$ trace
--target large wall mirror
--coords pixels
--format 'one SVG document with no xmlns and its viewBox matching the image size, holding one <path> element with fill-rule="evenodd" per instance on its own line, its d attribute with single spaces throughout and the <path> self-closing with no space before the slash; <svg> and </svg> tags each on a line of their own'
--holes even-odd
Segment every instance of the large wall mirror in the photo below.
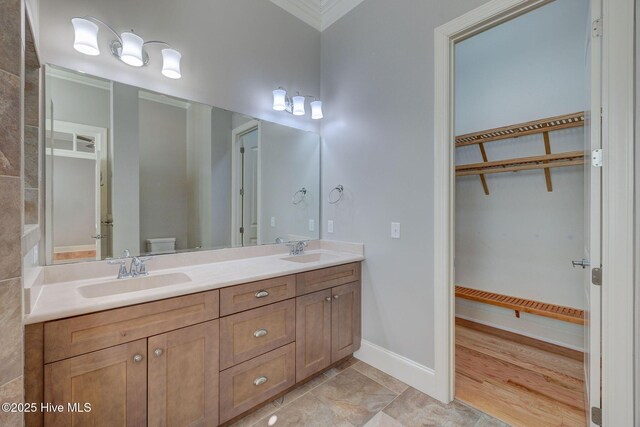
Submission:
<svg viewBox="0 0 640 427">
<path fill-rule="evenodd" d="M 133 254 L 159 254 L 194 250 L 256 245 L 318 238 L 320 139 L 317 134 L 263 121 L 222 109 L 160 94 L 49 65 L 46 69 L 45 91 L 46 107 L 46 264 L 95 260 L 120 256 L 126 248 Z"/>
</svg>

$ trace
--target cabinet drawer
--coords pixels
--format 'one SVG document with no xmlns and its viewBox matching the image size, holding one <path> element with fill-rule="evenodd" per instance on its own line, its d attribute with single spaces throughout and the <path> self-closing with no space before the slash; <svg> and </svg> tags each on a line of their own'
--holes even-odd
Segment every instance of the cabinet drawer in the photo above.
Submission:
<svg viewBox="0 0 640 427">
<path fill-rule="evenodd" d="M 360 263 L 358 262 L 301 273 L 296 275 L 296 287 L 298 296 L 353 282 L 360 280 Z"/>
<path fill-rule="evenodd" d="M 286 276 L 249 283 L 222 289 L 220 290 L 221 312 L 221 316 L 225 316 L 258 307 L 295 297 L 295 275 Z"/>
<path fill-rule="evenodd" d="M 220 334 L 220 369 L 222 370 L 289 343 L 295 341 L 295 300 L 291 299 L 282 302 L 240 313 L 221 319 Z"/>
<path fill-rule="evenodd" d="M 132 341 L 217 318 L 219 313 L 219 294 L 217 290 L 158 301 L 45 323 L 44 328 L 44 358 L 47 363 Z"/>
<path fill-rule="evenodd" d="M 224 423 L 272 397 L 284 391 L 295 384 L 295 342 L 224 371 L 220 375 L 220 389 L 224 391 L 220 395 L 220 422 Z"/>
</svg>

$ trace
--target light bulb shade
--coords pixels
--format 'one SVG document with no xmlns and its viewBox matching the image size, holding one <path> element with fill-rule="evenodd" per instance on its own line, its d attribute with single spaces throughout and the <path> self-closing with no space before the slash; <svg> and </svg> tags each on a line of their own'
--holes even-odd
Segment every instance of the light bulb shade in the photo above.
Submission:
<svg viewBox="0 0 640 427">
<path fill-rule="evenodd" d="M 173 79 L 177 79 L 181 78 L 180 64 L 181 58 L 181 54 L 177 50 L 166 48 L 161 50 L 163 61 L 162 74 L 166 77 Z"/>
<path fill-rule="evenodd" d="M 295 96 L 292 98 L 293 104 L 293 109 L 292 113 L 299 116 L 305 114 L 305 97 L 301 96 Z"/>
<path fill-rule="evenodd" d="M 323 117 L 322 106 L 322 102 L 318 100 L 316 100 L 310 103 L 311 109 L 311 115 L 312 119 L 316 120 L 324 118 Z"/>
<path fill-rule="evenodd" d="M 273 91 L 273 109 L 276 111 L 282 111 L 286 110 L 286 91 L 283 89 L 277 89 Z"/>
<path fill-rule="evenodd" d="M 97 35 L 98 33 L 98 27 L 95 23 L 83 18 L 75 18 L 71 19 L 75 34 L 74 44 L 74 48 L 81 53 L 94 56 L 100 53 L 98 45 Z"/>
<path fill-rule="evenodd" d="M 120 59 L 127 64 L 132 66 L 139 67 L 144 65 L 143 54 L 143 39 L 134 33 L 126 32 L 121 34 L 122 42 L 122 47 L 120 55 Z"/>
</svg>

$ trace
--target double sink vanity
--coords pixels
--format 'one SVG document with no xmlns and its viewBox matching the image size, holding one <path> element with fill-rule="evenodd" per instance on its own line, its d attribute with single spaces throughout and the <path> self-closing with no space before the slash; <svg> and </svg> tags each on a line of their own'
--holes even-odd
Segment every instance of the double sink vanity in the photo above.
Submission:
<svg viewBox="0 0 640 427">
<path fill-rule="evenodd" d="M 214 426 L 227 423 L 266 402 L 270 402 L 297 384 L 305 381 L 351 355 L 359 348 L 361 336 L 361 262 L 364 258 L 361 245 L 314 241 L 305 254 L 291 256 L 282 253 L 282 245 L 207 251 L 163 256 L 149 261 L 149 276 L 120 279 L 104 274 L 118 270 L 101 262 L 45 267 L 41 284 L 31 290 L 31 310 L 27 317 L 25 361 L 26 383 L 26 401 L 56 405 L 90 405 L 91 412 L 51 412 L 26 414 L 26 425 L 66 426 L 71 425 L 93 425 L 105 420 L 114 425 L 193 425 Z M 84 277 L 90 277 L 67 281 L 68 277 Z"/>
</svg>

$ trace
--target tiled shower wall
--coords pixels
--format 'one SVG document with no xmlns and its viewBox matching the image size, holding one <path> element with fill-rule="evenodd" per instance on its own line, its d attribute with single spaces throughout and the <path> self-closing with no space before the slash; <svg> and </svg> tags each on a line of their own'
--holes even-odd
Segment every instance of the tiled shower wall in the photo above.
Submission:
<svg viewBox="0 0 640 427">
<path fill-rule="evenodd" d="M 23 359 L 22 290 L 22 249 L 21 244 L 22 230 L 23 188 L 21 175 L 23 128 L 23 117 L 22 102 L 23 86 L 22 79 L 24 58 L 23 27 L 24 7 L 21 0 L 0 0 L 0 402 L 21 402 L 23 398 Z M 15 426 L 23 425 L 21 413 L 0 412 L 0 425 Z"/>
<path fill-rule="evenodd" d="M 25 27 L 25 48 L 24 91 L 24 148 L 23 152 L 24 160 L 24 225 L 32 225 L 39 223 L 39 184 L 39 103 L 40 81 L 40 66 L 30 25 L 27 20 Z"/>
</svg>

